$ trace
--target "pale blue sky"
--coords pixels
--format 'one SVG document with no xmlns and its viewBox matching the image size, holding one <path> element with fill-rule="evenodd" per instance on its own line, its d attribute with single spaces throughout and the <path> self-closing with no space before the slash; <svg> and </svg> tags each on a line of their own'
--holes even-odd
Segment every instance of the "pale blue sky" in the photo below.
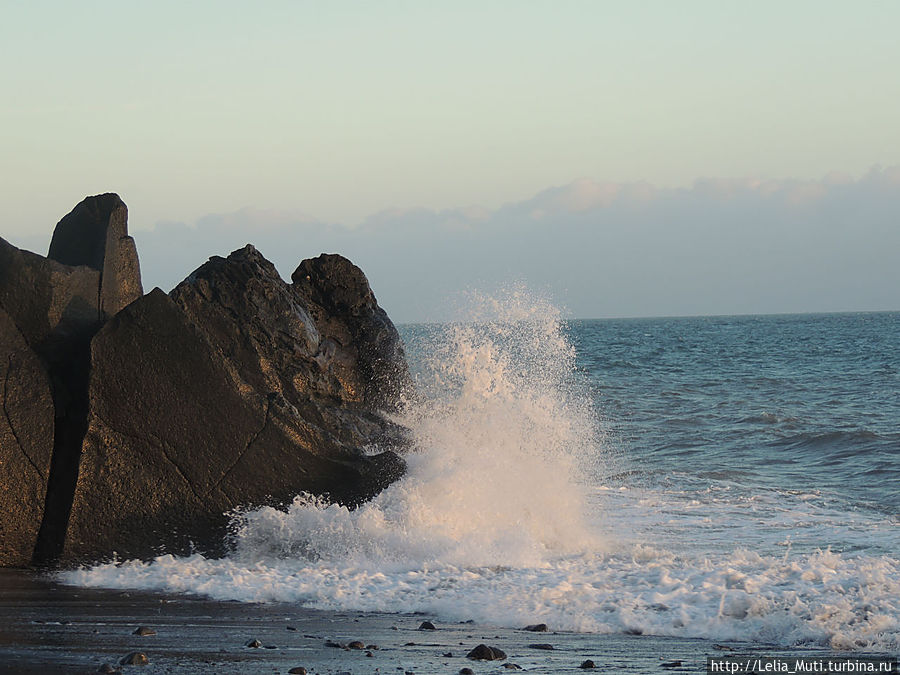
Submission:
<svg viewBox="0 0 900 675">
<path fill-rule="evenodd" d="M 263 208 L 302 219 L 353 226 L 384 209 L 425 207 L 437 211 L 476 204 L 493 211 L 583 177 L 600 182 L 648 182 L 661 189 L 692 185 L 699 177 L 819 180 L 833 170 L 860 180 L 875 165 L 900 166 L 900 2 L 755 1 L 556 2 L 260 2 L 7 2 L 0 21 L 0 235 L 21 242 L 48 235 L 53 224 L 86 194 L 115 190 L 129 203 L 132 231 L 150 230 L 162 222 L 195 224 L 205 216 Z"/>
</svg>

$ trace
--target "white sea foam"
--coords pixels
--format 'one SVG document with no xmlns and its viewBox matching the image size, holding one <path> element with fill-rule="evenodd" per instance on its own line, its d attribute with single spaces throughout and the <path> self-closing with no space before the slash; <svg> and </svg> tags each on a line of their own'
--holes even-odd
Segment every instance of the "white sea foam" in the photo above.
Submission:
<svg viewBox="0 0 900 675">
<path fill-rule="evenodd" d="M 590 464 L 612 461 L 604 448 L 596 413 L 573 377 L 574 354 L 561 329 L 558 312 L 548 303 L 515 290 L 497 299 L 474 297 L 468 305 L 480 308 L 471 321 L 448 327 L 430 347 L 418 382 L 428 403 L 410 406 L 401 420 L 413 430 L 417 448 L 408 456 L 409 474 L 355 512 L 300 496 L 285 510 L 265 508 L 239 514 L 234 554 L 222 559 L 162 556 L 149 563 L 130 561 L 64 573 L 64 581 L 81 585 L 197 593 L 224 600 L 297 602 L 320 608 L 400 612 L 423 611 L 445 620 L 468 620 L 511 627 L 545 621 L 555 629 L 591 632 L 628 632 L 783 644 L 818 644 L 843 649 L 896 649 L 900 644 L 900 561 L 890 556 L 854 556 L 810 549 L 757 552 L 722 545 L 732 525 L 749 536 L 762 519 L 783 517 L 776 502 L 758 507 L 754 497 L 713 494 L 708 499 L 589 484 L 601 472 Z M 796 502 L 813 509 L 813 494 Z M 830 523 L 831 512 L 814 513 Z M 709 547 L 706 528 L 718 543 Z"/>
</svg>

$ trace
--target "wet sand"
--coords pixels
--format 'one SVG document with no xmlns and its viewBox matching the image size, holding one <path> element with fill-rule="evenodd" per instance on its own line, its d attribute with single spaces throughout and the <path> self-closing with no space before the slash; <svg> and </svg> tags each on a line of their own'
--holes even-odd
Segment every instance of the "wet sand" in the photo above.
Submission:
<svg viewBox="0 0 900 675">
<path fill-rule="evenodd" d="M 629 673 L 706 672 L 706 656 L 771 655 L 829 655 L 823 650 L 789 652 L 744 644 L 717 645 L 705 640 L 622 635 L 598 635 L 511 630 L 472 624 L 436 624 L 437 630 L 418 630 L 421 623 L 434 617 L 404 614 L 315 611 L 287 603 L 251 604 L 212 601 L 195 597 L 67 587 L 29 571 L 0 570 L 0 673 L 21 675 L 56 673 L 95 673 L 106 663 L 126 673 L 154 674 L 286 674 L 297 666 L 322 675 L 378 673 L 454 674 L 467 667 L 477 674 L 516 672 L 506 664 L 514 664 L 531 673 L 616 672 Z M 501 648 L 509 657 L 502 661 L 471 661 L 465 655 L 480 643 Z M 147 655 L 148 665 L 119 665 L 121 660 L 133 651 Z M 328 643 L 346 644 L 358 640 L 371 649 L 341 649 Z M 155 635 L 140 636 L 133 633 L 141 625 L 153 629 Z M 579 665 L 590 658 L 596 665 L 596 670 L 580 670 Z M 535 643 L 551 645 L 553 650 L 534 648 Z M 247 646 L 256 639 L 262 646 Z"/>
</svg>

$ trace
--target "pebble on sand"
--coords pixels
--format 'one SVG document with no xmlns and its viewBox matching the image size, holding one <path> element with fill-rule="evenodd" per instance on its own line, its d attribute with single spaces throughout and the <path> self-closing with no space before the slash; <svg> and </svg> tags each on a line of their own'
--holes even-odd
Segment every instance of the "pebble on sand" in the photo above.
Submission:
<svg viewBox="0 0 900 675">
<path fill-rule="evenodd" d="M 467 658 L 474 660 L 502 660 L 507 658 L 507 654 L 498 648 L 488 646 L 484 644 L 479 644 L 467 654 Z"/>
<path fill-rule="evenodd" d="M 149 665 L 149 660 L 145 653 L 138 652 L 132 652 L 123 658 L 120 662 L 121 665 Z"/>
</svg>

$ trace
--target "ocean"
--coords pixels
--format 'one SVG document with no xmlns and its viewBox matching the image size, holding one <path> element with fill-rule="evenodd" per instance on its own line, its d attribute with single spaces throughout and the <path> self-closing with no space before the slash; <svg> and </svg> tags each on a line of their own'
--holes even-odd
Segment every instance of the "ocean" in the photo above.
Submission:
<svg viewBox="0 0 900 675">
<path fill-rule="evenodd" d="M 406 477 L 354 512 L 300 495 L 284 510 L 265 508 L 234 514 L 233 553 L 222 559 L 162 556 L 151 562 L 119 561 L 62 573 L 60 579 L 73 585 L 197 594 L 220 600 L 293 603 L 326 610 L 424 613 L 440 621 L 511 627 L 545 622 L 554 630 L 587 633 L 674 636 L 775 646 L 897 652 L 900 641 L 900 313 L 876 313 L 566 321 L 548 300 L 515 289 L 498 297 L 474 297 L 466 322 L 401 326 L 418 390 L 398 419 L 411 429 L 415 443 Z"/>
</svg>

